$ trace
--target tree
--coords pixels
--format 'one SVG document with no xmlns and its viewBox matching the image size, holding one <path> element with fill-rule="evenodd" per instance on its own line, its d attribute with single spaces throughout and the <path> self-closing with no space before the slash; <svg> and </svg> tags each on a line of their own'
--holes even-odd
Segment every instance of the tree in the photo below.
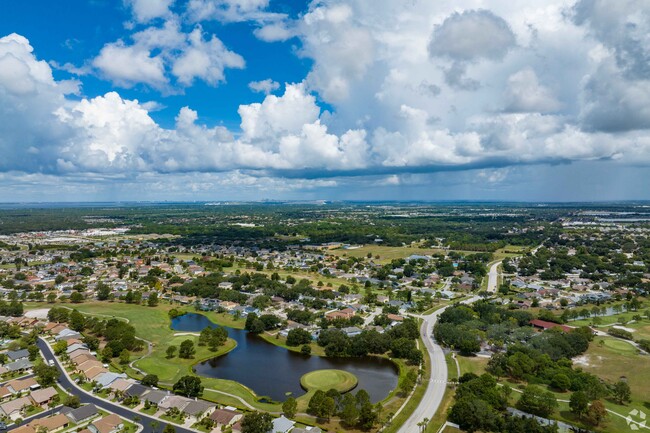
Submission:
<svg viewBox="0 0 650 433">
<path fill-rule="evenodd" d="M 613 398 L 620 404 L 624 404 L 631 401 L 631 391 L 629 386 L 627 382 L 620 380 L 613 385 L 611 390 Z"/>
<path fill-rule="evenodd" d="M 301 347 L 301 354 L 306 355 L 311 355 L 311 350 L 312 352 L 311 346 L 307 344 L 306 344 Z"/>
<path fill-rule="evenodd" d="M 156 292 L 152 292 L 149 296 L 147 302 L 148 306 L 151 307 L 155 307 L 157 306 L 159 301 L 158 299 L 158 295 Z"/>
<path fill-rule="evenodd" d="M 49 292 L 46 298 L 48 303 L 52 303 L 51 304 L 56 302 L 57 296 L 55 292 Z"/>
<path fill-rule="evenodd" d="M 49 366 L 43 363 L 39 363 L 34 366 L 33 370 L 36 376 L 37 381 L 41 387 L 48 387 L 55 384 L 59 374 L 57 367 L 53 366 Z"/>
<path fill-rule="evenodd" d="M 66 406 L 70 407 L 74 409 L 79 408 L 81 405 L 80 397 L 72 395 L 68 395 L 64 400 L 63 405 Z"/>
<path fill-rule="evenodd" d="M 53 345 L 54 353 L 57 355 L 61 355 L 66 352 L 68 346 L 66 341 L 64 340 L 60 340 Z"/>
<path fill-rule="evenodd" d="M 98 300 L 103 301 L 109 299 L 110 293 L 111 295 L 111 290 L 109 286 L 107 284 L 100 282 L 97 286 L 96 291 L 96 295 Z"/>
<path fill-rule="evenodd" d="M 195 376 L 186 375 L 180 378 L 173 386 L 173 391 L 178 394 L 186 396 L 192 398 L 200 396 L 203 391 L 203 387 L 200 378 Z"/>
<path fill-rule="evenodd" d="M 569 405 L 572 412 L 580 418 L 585 414 L 586 414 L 589 408 L 589 400 L 586 394 L 582 391 L 576 391 L 571 395 Z"/>
<path fill-rule="evenodd" d="M 551 386 L 556 389 L 563 392 L 567 390 L 570 387 L 571 383 L 569 378 L 566 374 L 560 373 L 554 376 L 552 380 Z"/>
<path fill-rule="evenodd" d="M 70 328 L 76 331 L 80 332 L 84 330 L 85 326 L 85 320 L 84 316 L 80 312 L 76 310 L 72 310 L 69 317 L 69 322 Z"/>
<path fill-rule="evenodd" d="M 105 346 L 101 353 L 102 357 L 102 359 L 106 362 L 110 362 L 110 361 L 113 357 L 113 351 L 111 347 Z"/>
<path fill-rule="evenodd" d="M 297 402 L 295 398 L 294 397 L 290 397 L 283 403 L 282 408 L 282 410 L 286 417 L 291 418 L 295 416 L 297 409 Z"/>
<path fill-rule="evenodd" d="M 119 356 L 119 360 L 120 364 L 125 365 L 126 365 L 129 363 L 130 359 L 130 353 L 127 349 L 123 349 L 120 354 Z"/>
<path fill-rule="evenodd" d="M 608 414 L 606 409 L 603 403 L 599 400 L 594 400 L 591 404 L 588 409 L 586 418 L 588 422 L 596 426 L 600 424 L 606 418 Z"/>
<path fill-rule="evenodd" d="M 194 343 L 192 340 L 188 339 L 183 341 L 180 345 L 179 352 L 179 357 L 181 358 L 188 359 L 192 357 L 195 353 Z"/>
<path fill-rule="evenodd" d="M 540 387 L 533 385 L 529 385 L 524 390 L 519 401 L 517 403 L 517 408 L 525 412 L 544 417 L 548 417 L 558 405 L 554 395 L 549 391 L 545 391 Z"/>
<path fill-rule="evenodd" d="M 82 294 L 78 292 L 73 292 L 70 296 L 70 301 L 73 303 L 79 303 L 83 302 L 84 298 L 83 294 Z"/>
<path fill-rule="evenodd" d="M 148 374 L 141 379 L 141 384 L 145 386 L 156 387 L 158 386 L 158 383 L 159 379 L 157 375 L 153 374 Z"/>
<path fill-rule="evenodd" d="M 169 424 L 167 424 L 164 429 L 163 432 L 164 433 L 175 433 L 176 431 L 175 427 L 173 425 Z"/>
<path fill-rule="evenodd" d="M 241 423 L 242 429 L 242 433 L 266 433 L 272 429 L 273 425 L 273 419 L 271 415 L 267 413 L 256 412 L 252 412 L 244 416 Z"/>
<path fill-rule="evenodd" d="M 341 413 L 341 417 L 344 423 L 349 426 L 354 426 L 359 416 L 359 411 L 357 408 L 357 403 L 355 397 L 350 393 L 346 393 L 343 398 L 342 405 Z"/>
<path fill-rule="evenodd" d="M 178 346 L 173 346 L 169 346 L 166 350 L 166 357 L 169 359 L 174 357 L 178 348 L 177 347 Z"/>
<path fill-rule="evenodd" d="M 299 328 L 294 328 L 296 329 L 291 329 L 288 333 L 286 343 L 289 346 L 298 346 L 304 344 L 309 344 L 311 341 L 311 334 L 307 331 L 303 329 Z"/>
<path fill-rule="evenodd" d="M 98 338 L 92 335 L 87 335 L 83 337 L 82 341 L 88 346 L 89 350 L 94 351 L 98 350 L 100 342 Z"/>
</svg>

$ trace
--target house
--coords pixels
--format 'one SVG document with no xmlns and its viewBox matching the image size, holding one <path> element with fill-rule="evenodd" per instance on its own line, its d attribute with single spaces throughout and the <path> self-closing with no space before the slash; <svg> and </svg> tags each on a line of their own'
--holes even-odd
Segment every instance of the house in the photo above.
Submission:
<svg viewBox="0 0 650 433">
<path fill-rule="evenodd" d="M 91 354 L 89 350 L 85 349 L 78 349 L 74 351 L 69 353 L 68 352 L 68 357 L 77 365 L 81 364 L 87 360 L 93 359 L 96 360 L 96 358 Z"/>
<path fill-rule="evenodd" d="M 88 404 L 75 409 L 66 407 L 61 410 L 61 413 L 64 413 L 73 423 L 78 424 L 96 417 L 99 413 L 95 405 L 92 404 Z"/>
<path fill-rule="evenodd" d="M 6 364 L 5 367 L 9 372 L 17 372 L 26 371 L 32 368 L 33 364 L 27 359 L 21 359 L 14 362 Z"/>
<path fill-rule="evenodd" d="M 112 382 L 108 387 L 110 389 L 114 392 L 123 392 L 127 390 L 132 384 L 130 381 L 123 378 L 118 378 L 118 379 Z"/>
<path fill-rule="evenodd" d="M 29 351 L 26 349 L 20 349 L 22 350 L 12 351 L 8 351 L 6 354 L 9 360 L 13 362 L 19 360 L 23 359 L 27 359 L 29 356 Z"/>
<path fill-rule="evenodd" d="M 101 388 L 105 388 L 112 384 L 115 381 L 121 378 L 123 379 L 127 377 L 126 374 L 122 373 L 105 372 L 97 376 L 94 380 L 97 384 L 97 387 Z"/>
<path fill-rule="evenodd" d="M 14 420 L 20 417 L 22 409 L 33 404 L 28 397 L 20 397 L 20 398 L 13 400 L 0 404 L 0 413 Z"/>
<path fill-rule="evenodd" d="M 39 387 L 38 382 L 32 377 L 22 379 L 15 379 L 10 381 L 6 383 L 8 389 L 15 394 L 18 394 L 31 389 L 35 389 Z"/>
<path fill-rule="evenodd" d="M 12 397 L 14 395 L 13 394 L 9 389 L 9 388 L 5 386 L 1 386 L 3 387 L 0 387 L 0 401 L 4 401 Z"/>
<path fill-rule="evenodd" d="M 206 415 L 210 415 L 216 406 L 213 404 L 206 402 L 202 400 L 195 400 L 187 404 L 182 410 L 186 414 L 191 417 L 198 420 L 199 419 Z"/>
<path fill-rule="evenodd" d="M 144 395 L 143 400 L 144 401 L 148 401 L 152 404 L 158 406 L 164 399 L 170 395 L 170 393 L 166 391 L 156 390 L 152 390 Z"/>
<path fill-rule="evenodd" d="M 76 371 L 77 371 L 84 374 L 92 368 L 94 367 L 98 367 L 103 368 L 103 364 L 95 359 L 96 358 L 94 358 L 85 361 L 77 365 Z"/>
<path fill-rule="evenodd" d="M 307 427 L 305 428 L 295 428 L 290 432 L 293 433 L 322 433 L 322 430 L 318 427 Z"/>
<path fill-rule="evenodd" d="M 142 396 L 148 392 L 152 390 L 150 388 L 138 383 L 133 383 L 124 391 L 124 395 L 127 397 L 136 397 L 142 400 Z"/>
<path fill-rule="evenodd" d="M 234 424 L 243 418 L 243 414 L 239 412 L 233 410 L 227 409 L 215 409 L 212 413 L 209 418 L 216 422 L 216 427 L 221 428 L 221 427 L 230 426 Z"/>
<path fill-rule="evenodd" d="M 36 406 L 43 406 L 49 404 L 53 400 L 55 396 L 58 396 L 58 393 L 54 387 L 50 386 L 50 387 L 33 391 L 29 396 Z"/>
<path fill-rule="evenodd" d="M 271 432 L 274 433 L 288 433 L 292 429 L 295 422 L 288 419 L 282 415 L 282 416 L 273 420 L 273 426 Z"/>
<path fill-rule="evenodd" d="M 88 347 L 84 344 L 75 343 L 68 346 L 66 350 L 66 354 L 68 354 L 68 355 L 76 350 L 81 349 L 88 349 Z"/>
<path fill-rule="evenodd" d="M 534 319 L 529 322 L 533 327 L 541 331 L 545 330 L 559 327 L 565 332 L 570 332 L 573 328 L 569 326 L 537 319 Z"/>
<path fill-rule="evenodd" d="M 182 411 L 192 400 L 188 398 L 176 395 L 169 395 L 161 401 L 158 405 L 159 408 L 166 410 L 172 408 L 176 408 Z"/>
<path fill-rule="evenodd" d="M 349 337 L 353 337 L 361 334 L 362 332 L 363 331 L 359 328 L 357 327 L 347 327 L 342 329 L 342 331 Z"/>
<path fill-rule="evenodd" d="M 111 414 L 89 425 L 88 428 L 92 433 L 116 433 L 121 430 L 124 426 L 123 422 L 120 417 L 114 414 Z"/>
<path fill-rule="evenodd" d="M 93 380 L 100 375 L 108 372 L 108 370 L 103 367 L 93 366 L 83 373 L 87 380 Z"/>
<path fill-rule="evenodd" d="M 355 316 L 357 312 L 353 309 L 348 307 L 342 310 L 339 310 L 331 311 L 325 314 L 325 316 L 328 320 L 343 319 L 349 319 Z"/>
<path fill-rule="evenodd" d="M 29 425 L 37 431 L 39 430 L 39 427 L 44 427 L 48 433 L 56 432 L 65 428 L 70 424 L 70 420 L 63 414 L 59 414 L 51 417 L 36 419 L 30 422 Z"/>
<path fill-rule="evenodd" d="M 82 337 L 79 333 L 70 329 L 66 328 L 65 328 L 56 335 L 55 340 L 58 341 L 63 340 L 67 340 L 72 338 L 76 338 L 78 339 Z"/>
<path fill-rule="evenodd" d="M 401 322 L 405 319 L 404 318 L 403 316 L 390 313 L 388 314 L 387 315 L 387 319 L 391 321 L 392 322 Z"/>
</svg>

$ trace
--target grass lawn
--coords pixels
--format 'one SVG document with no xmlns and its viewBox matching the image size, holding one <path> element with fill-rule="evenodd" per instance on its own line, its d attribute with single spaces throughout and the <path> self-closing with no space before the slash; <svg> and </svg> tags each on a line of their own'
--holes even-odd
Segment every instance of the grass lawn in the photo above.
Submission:
<svg viewBox="0 0 650 433">
<path fill-rule="evenodd" d="M 198 346 L 198 336 L 190 335 L 180 335 L 171 337 L 154 345 L 151 355 L 143 358 L 135 362 L 134 366 L 145 371 L 157 374 L 161 382 L 166 383 L 171 385 L 184 375 L 191 374 L 191 369 L 193 365 L 200 361 L 223 355 L 236 347 L 236 343 L 233 339 L 228 339 L 225 345 L 220 347 L 217 351 L 213 352 L 208 349 L 207 346 Z M 178 347 L 184 340 L 193 340 L 196 351 L 195 355 L 190 359 L 179 358 L 177 354 L 174 358 L 167 358 L 166 351 L 169 346 L 174 346 Z"/>
<path fill-rule="evenodd" d="M 375 245 L 366 245 L 355 249 L 340 249 L 332 250 L 331 252 L 339 256 L 356 257 L 354 258 L 367 257 L 368 253 L 372 254 L 373 260 L 378 254 L 380 259 L 374 259 L 379 263 L 388 263 L 394 259 L 404 258 L 415 255 L 445 254 L 445 251 L 441 249 L 434 249 L 415 247 L 410 246 L 398 247 Z"/>
<path fill-rule="evenodd" d="M 286 338 L 279 335 L 279 333 L 270 333 L 266 332 L 259 335 L 262 339 L 268 342 L 294 352 L 300 353 L 302 345 L 296 346 L 288 346 L 286 343 Z M 311 351 L 311 355 L 320 356 L 325 356 L 325 352 L 324 348 L 320 346 L 315 342 L 310 342 Z"/>
<path fill-rule="evenodd" d="M 152 405 L 147 409 L 141 409 L 140 412 L 146 414 L 150 416 L 154 415 L 158 410 L 158 408 L 157 407 Z"/>
<path fill-rule="evenodd" d="M 224 313 L 201 313 L 208 317 L 213 322 L 219 325 L 236 329 L 245 329 L 245 318 L 235 319 L 234 314 Z"/>
<path fill-rule="evenodd" d="M 323 370 L 318 370 L 307 373 L 301 377 L 300 382 L 302 387 L 308 391 L 317 390 L 327 391 L 331 389 L 335 389 L 341 393 L 347 392 L 355 388 L 358 383 L 358 379 L 351 373 L 342 370 L 332 369 L 325 369 Z"/>
<path fill-rule="evenodd" d="M 473 373 L 480 376 L 484 373 L 488 363 L 489 359 L 480 357 L 468 357 L 457 355 L 456 357 L 458 361 L 460 367 L 461 375 L 468 373 Z M 456 367 L 454 363 L 453 367 L 454 375 L 456 372 Z"/>
<path fill-rule="evenodd" d="M 638 355 L 634 347 L 627 343 L 607 337 L 596 337 L 583 357 L 580 358 L 580 363 L 575 365 L 612 383 L 616 382 L 622 377 L 626 377 L 631 388 L 633 405 L 648 411 L 648 407 L 644 407 L 648 402 L 648 391 L 650 387 L 650 358 L 646 355 Z M 626 414 L 630 409 L 622 409 L 617 412 L 624 410 Z M 603 344 L 599 343 L 601 339 Z"/>
</svg>

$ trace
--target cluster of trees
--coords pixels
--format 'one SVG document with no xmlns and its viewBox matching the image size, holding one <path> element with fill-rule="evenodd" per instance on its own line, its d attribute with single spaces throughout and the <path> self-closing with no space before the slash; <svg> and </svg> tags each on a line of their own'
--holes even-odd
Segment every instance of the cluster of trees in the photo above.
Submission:
<svg viewBox="0 0 650 433">
<path fill-rule="evenodd" d="M 344 424 L 349 427 L 355 427 L 363 429 L 370 429 L 378 422 L 382 408 L 380 404 L 373 405 L 366 390 L 360 389 L 354 396 L 351 392 L 342 394 L 332 388 L 326 392 L 320 390 L 316 391 L 309 401 L 308 408 L 308 413 L 321 418 L 329 420 L 332 416 L 336 416 L 340 417 Z"/>
<path fill-rule="evenodd" d="M 206 327 L 201 331 L 198 342 L 199 346 L 207 345 L 211 351 L 217 351 L 219 347 L 225 344 L 228 338 L 228 332 L 226 328 L 222 327 Z"/>
<path fill-rule="evenodd" d="M 568 391 L 583 391 L 593 400 L 607 396 L 609 392 L 608 387 L 596 376 L 578 369 L 573 369 L 571 361 L 567 358 L 560 358 L 555 360 L 548 354 L 529 346 L 521 345 L 512 345 L 506 352 L 493 355 L 488 364 L 487 371 L 498 377 L 509 377 L 517 381 L 522 380 L 532 383 L 548 385 L 560 392 Z"/>
<path fill-rule="evenodd" d="M 334 328 L 322 330 L 319 335 L 317 342 L 319 346 L 323 347 L 327 356 L 346 357 L 358 357 L 375 354 L 379 355 L 390 351 L 393 357 L 407 359 L 411 364 L 418 365 L 422 360 L 422 354 L 415 344 L 419 334 L 417 322 L 413 319 L 409 318 L 400 323 L 382 334 L 374 330 L 364 330 L 360 334 L 350 337 L 341 330 Z"/>
<path fill-rule="evenodd" d="M 461 429 L 470 433 L 478 431 L 489 432 L 517 433 L 521 432 L 532 433 L 557 433 L 557 426 L 543 426 L 534 419 L 512 416 L 506 412 L 509 397 L 512 391 L 509 387 L 499 387 L 495 378 L 488 374 L 477 376 L 471 373 L 467 373 L 460 378 L 459 385 L 456 392 L 455 401 L 449 412 L 448 419 L 452 422 L 459 424 Z M 552 402 L 546 393 L 534 387 L 529 387 L 523 392 L 527 394 L 526 401 L 531 403 L 524 405 L 521 409 L 526 411 L 537 408 L 545 409 L 549 407 L 555 408 L 557 404 L 551 393 Z"/>
<path fill-rule="evenodd" d="M 8 303 L 4 300 L 0 300 L 0 316 L 11 316 L 15 317 L 22 316 L 24 310 L 22 302 L 16 301 L 18 300 L 13 300 Z"/>
<path fill-rule="evenodd" d="M 249 332 L 254 334 L 258 334 L 270 330 L 275 329 L 281 325 L 282 319 L 272 314 L 264 314 L 260 316 L 254 313 L 247 314 L 245 325 L 245 329 Z"/>
<path fill-rule="evenodd" d="M 136 338 L 136 331 L 134 327 L 128 323 L 124 321 L 116 319 L 103 320 L 92 316 L 86 316 L 76 310 L 71 310 L 61 307 L 52 307 L 48 313 L 48 320 L 56 322 L 66 322 L 71 329 L 80 332 L 86 332 L 85 341 L 97 349 L 99 345 L 99 339 L 105 340 L 106 344 L 102 352 L 102 356 L 108 359 L 120 356 L 125 351 L 137 351 L 142 349 L 144 345 L 143 341 Z"/>
<path fill-rule="evenodd" d="M 464 355 L 471 355 L 480 351 L 480 345 L 482 341 L 489 341 L 496 345 L 500 345 L 529 339 L 534 333 L 528 322 L 534 317 L 528 312 L 516 310 L 508 310 L 496 306 L 486 301 L 480 301 L 471 306 L 460 304 L 451 306 L 441 313 L 438 321 L 434 329 L 434 336 L 442 344 L 460 351 Z"/>
<path fill-rule="evenodd" d="M 261 412 L 251 412 L 246 414 L 243 418 L 241 423 L 242 429 L 242 433 L 267 433 L 272 430 L 273 424 L 273 418 L 270 414 Z"/>
</svg>

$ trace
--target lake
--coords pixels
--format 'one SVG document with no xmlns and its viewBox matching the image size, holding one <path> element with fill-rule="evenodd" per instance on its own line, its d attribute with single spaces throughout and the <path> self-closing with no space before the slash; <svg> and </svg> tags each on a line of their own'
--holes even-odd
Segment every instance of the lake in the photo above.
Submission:
<svg viewBox="0 0 650 433">
<path fill-rule="evenodd" d="M 315 356 L 305 356 L 274 345 L 244 330 L 228 328 L 229 338 L 236 340 L 238 346 L 226 355 L 214 358 L 196 365 L 195 369 L 196 373 L 204 376 L 236 381 L 252 389 L 258 396 L 267 396 L 278 401 L 285 401 L 288 392 L 297 397 L 305 393 L 300 384 L 300 377 L 309 372 L 322 369 L 338 369 L 347 371 L 355 375 L 358 380 L 357 389 L 366 389 L 374 403 L 383 399 L 397 386 L 398 378 L 397 366 L 385 359 L 376 357 L 354 358 L 330 358 Z M 172 319 L 171 329 L 181 332 L 200 332 L 204 327 L 216 327 L 205 315 L 189 313 Z"/>
</svg>

